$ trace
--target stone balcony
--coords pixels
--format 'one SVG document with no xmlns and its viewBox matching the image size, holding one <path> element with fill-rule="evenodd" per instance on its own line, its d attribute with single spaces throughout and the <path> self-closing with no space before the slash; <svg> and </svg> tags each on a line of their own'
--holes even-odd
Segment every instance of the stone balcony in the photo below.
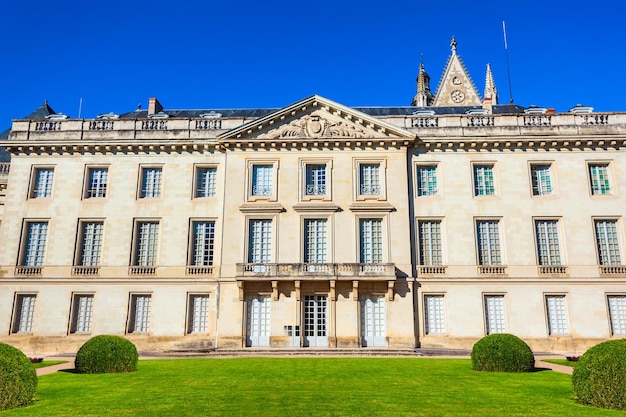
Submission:
<svg viewBox="0 0 626 417">
<path fill-rule="evenodd" d="M 236 272 L 238 279 L 245 279 L 255 280 L 260 279 L 283 280 L 326 280 L 330 279 L 361 280 L 365 279 L 378 280 L 383 279 L 388 281 L 396 279 L 396 273 L 395 264 L 373 263 L 238 263 Z"/>
</svg>

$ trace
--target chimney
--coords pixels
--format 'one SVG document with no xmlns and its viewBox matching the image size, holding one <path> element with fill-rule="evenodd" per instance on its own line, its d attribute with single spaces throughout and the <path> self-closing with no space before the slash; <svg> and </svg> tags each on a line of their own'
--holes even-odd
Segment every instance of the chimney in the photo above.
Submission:
<svg viewBox="0 0 626 417">
<path fill-rule="evenodd" d="M 157 98 L 152 97 L 154 98 L 149 98 L 149 100 L 148 115 L 152 115 L 161 112 L 163 109 L 163 107 L 157 99 Z"/>
<path fill-rule="evenodd" d="M 482 108 L 486 109 L 488 112 L 488 114 L 493 114 L 493 104 L 492 99 L 493 98 L 487 97 L 482 100 Z"/>
</svg>

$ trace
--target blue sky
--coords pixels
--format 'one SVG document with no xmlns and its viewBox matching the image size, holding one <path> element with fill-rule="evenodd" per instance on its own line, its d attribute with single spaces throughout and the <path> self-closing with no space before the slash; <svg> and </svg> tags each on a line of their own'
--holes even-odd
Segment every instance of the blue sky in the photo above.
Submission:
<svg viewBox="0 0 626 417">
<path fill-rule="evenodd" d="M 501 103 L 510 101 L 501 21 L 506 21 L 514 103 L 525 106 L 533 104 L 565 111 L 577 103 L 594 106 L 597 111 L 626 111 L 626 22 L 626 0 L 520 2 L 486 1 L 336 1 L 175 1 L 34 1 L 5 1 L 0 18 L 0 131 L 10 126 L 10 120 L 23 117 L 47 100 L 55 110 L 77 118 L 82 97 L 82 117 L 93 117 L 100 113 L 132 111 L 141 102 L 145 109 L 149 97 L 157 97 L 166 109 L 282 107 L 315 93 L 349 106 L 409 105 L 415 92 L 415 81 L 421 53 L 434 91 L 449 55 L 451 36 L 456 36 L 459 52 L 481 94 L 484 88 L 485 64 L 491 63 Z"/>
</svg>

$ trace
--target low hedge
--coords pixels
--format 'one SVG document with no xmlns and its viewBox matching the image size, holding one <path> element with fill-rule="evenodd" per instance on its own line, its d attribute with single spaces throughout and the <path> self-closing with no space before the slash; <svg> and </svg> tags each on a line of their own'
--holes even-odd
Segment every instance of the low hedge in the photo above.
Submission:
<svg viewBox="0 0 626 417">
<path fill-rule="evenodd" d="M 473 369 L 478 371 L 497 372 L 528 372 L 534 370 L 534 356 L 532 351 L 528 345 L 521 339 L 511 334 L 493 334 L 480 339 L 473 347 L 471 355 Z"/>
<path fill-rule="evenodd" d="M 76 370 L 81 373 L 97 374 L 100 373 L 120 373 L 136 371 L 137 367 L 138 357 L 137 349 L 133 343 L 123 337 L 107 335 L 101 335 L 92 338 L 83 344 L 76 355 L 75 366 Z"/>
<path fill-rule="evenodd" d="M 599 407 L 621 410 L 626 409 L 626 339 L 607 341 L 594 346 L 581 356 L 573 372 L 572 378 L 573 388 L 578 402 Z"/>
<path fill-rule="evenodd" d="M 4 410 L 28 405 L 33 402 L 37 387 L 38 382 L 35 368 L 28 357 L 19 350 L 7 344 L 0 343 L 0 410 Z"/>
</svg>

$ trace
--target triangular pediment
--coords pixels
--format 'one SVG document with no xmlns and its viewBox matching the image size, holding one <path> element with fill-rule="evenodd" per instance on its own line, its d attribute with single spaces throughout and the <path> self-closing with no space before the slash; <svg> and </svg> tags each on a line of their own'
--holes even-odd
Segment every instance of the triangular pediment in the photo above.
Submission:
<svg viewBox="0 0 626 417">
<path fill-rule="evenodd" d="M 481 106 L 481 98 L 460 57 L 457 55 L 454 49 L 448 61 L 437 90 L 433 104 L 433 106 Z"/>
<path fill-rule="evenodd" d="M 382 121 L 363 113 L 316 95 L 314 95 L 260 118 L 252 121 L 238 128 L 225 132 L 218 137 L 218 142 L 226 144 L 235 142 L 287 142 L 291 143 L 329 141 L 337 142 L 367 141 L 404 143 L 415 139 L 415 134 Z"/>
</svg>

